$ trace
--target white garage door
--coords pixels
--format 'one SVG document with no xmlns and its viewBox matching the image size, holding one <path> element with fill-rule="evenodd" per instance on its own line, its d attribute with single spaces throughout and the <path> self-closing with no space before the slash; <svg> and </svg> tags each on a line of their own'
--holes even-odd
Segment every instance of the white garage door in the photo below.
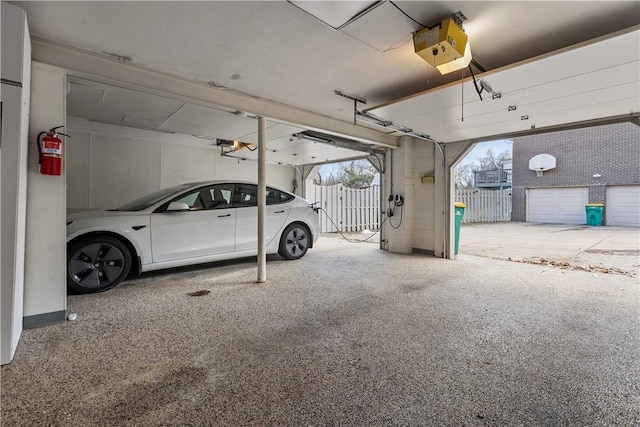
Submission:
<svg viewBox="0 0 640 427">
<path fill-rule="evenodd" d="M 608 186 L 606 192 L 606 202 L 605 206 L 606 212 L 606 223 L 607 225 L 640 227 L 640 185 L 632 186 Z"/>
<path fill-rule="evenodd" d="M 570 188 L 558 188 L 528 189 L 527 196 L 527 221 L 531 222 L 557 224 L 586 224 L 585 204 L 588 203 L 588 187 L 572 187 Z"/>
</svg>

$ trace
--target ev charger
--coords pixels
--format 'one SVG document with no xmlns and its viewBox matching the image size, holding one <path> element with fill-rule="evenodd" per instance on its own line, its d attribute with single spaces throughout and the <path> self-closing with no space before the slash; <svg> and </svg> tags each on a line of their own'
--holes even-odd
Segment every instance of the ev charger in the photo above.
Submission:
<svg viewBox="0 0 640 427">
<path fill-rule="evenodd" d="M 388 208 L 386 212 L 387 216 L 390 217 L 394 215 L 394 211 L 395 207 L 399 207 L 403 206 L 404 202 L 404 199 L 402 195 L 396 194 L 394 195 L 390 195 L 388 199 L 390 205 L 393 204 L 393 206 Z"/>
</svg>

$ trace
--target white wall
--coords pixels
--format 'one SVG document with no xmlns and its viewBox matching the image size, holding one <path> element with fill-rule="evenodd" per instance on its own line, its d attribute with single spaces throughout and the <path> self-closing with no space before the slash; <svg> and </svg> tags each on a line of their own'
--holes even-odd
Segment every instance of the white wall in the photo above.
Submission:
<svg viewBox="0 0 640 427">
<path fill-rule="evenodd" d="M 35 142 L 39 132 L 65 123 L 65 71 L 59 68 L 36 62 L 32 62 L 28 161 L 25 266 L 24 323 L 26 327 L 37 326 L 64 321 L 66 316 L 66 243 L 65 180 L 64 169 L 66 162 L 63 161 L 63 176 L 40 175 L 39 171 L 37 146 Z M 63 154 L 66 147 L 63 143 Z"/>
<path fill-rule="evenodd" d="M 469 144 L 449 144 L 444 153 L 447 158 L 447 168 L 444 167 L 441 153 L 432 142 L 404 136 L 400 138 L 400 147 L 387 156 L 387 164 L 383 182 L 383 197 L 386 209 L 389 192 L 404 195 L 405 201 L 402 224 L 396 229 L 391 227 L 388 220 L 383 229 L 382 239 L 386 242 L 381 247 L 397 253 L 409 253 L 416 250 L 431 252 L 436 256 L 443 257 L 445 245 L 448 249 L 446 255 L 449 259 L 452 255 L 451 247 L 453 228 L 453 219 L 447 206 L 451 203 L 451 196 L 445 200 L 446 188 L 452 189 L 451 166 L 461 151 L 467 148 Z M 394 226 L 398 226 L 400 209 L 396 208 L 395 214 L 390 220 Z M 422 175 L 434 177 L 434 183 L 422 183 Z M 445 183 L 445 172 L 449 178 Z M 447 224 L 450 228 L 446 231 Z"/>
<path fill-rule="evenodd" d="M 17 7 L 2 2 L 2 78 L 21 84 L 21 87 L 2 83 L 2 133 L 3 155 L 0 161 L 2 172 L 2 180 L 0 184 L 2 195 L 0 219 L 1 225 L 1 260 L 0 275 L 2 284 L 1 293 L 1 333 L 0 342 L 1 364 L 9 363 L 13 358 L 23 328 L 24 268 L 25 234 L 26 222 L 27 166 L 27 152 L 29 117 L 30 87 L 30 62 L 31 52 L 28 28 L 24 12 Z"/>
<path fill-rule="evenodd" d="M 224 179 L 257 181 L 257 162 L 245 161 L 220 157 L 220 147 L 210 145 L 209 141 L 187 135 L 148 131 L 91 122 L 71 116 L 68 120 L 68 133 L 72 136 L 67 144 L 67 209 L 104 208 L 113 208 L 153 191 L 180 183 L 216 179 Z M 290 191 L 295 172 L 292 167 L 279 165 L 267 165 L 267 183 Z"/>
<path fill-rule="evenodd" d="M 436 198 L 435 183 L 422 183 L 421 175 L 434 176 L 435 172 L 434 158 L 435 152 L 435 148 L 434 144 L 426 141 L 416 141 L 414 149 L 414 227 L 413 248 L 429 251 L 435 251 L 435 241 L 434 237 L 435 229 L 435 202 Z"/>
</svg>

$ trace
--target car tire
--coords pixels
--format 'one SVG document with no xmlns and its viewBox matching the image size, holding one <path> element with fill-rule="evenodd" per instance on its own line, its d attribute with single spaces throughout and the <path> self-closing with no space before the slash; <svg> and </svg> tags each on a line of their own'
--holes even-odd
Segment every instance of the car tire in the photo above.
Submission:
<svg viewBox="0 0 640 427">
<path fill-rule="evenodd" d="M 281 236 L 278 254 L 288 260 L 299 259 L 305 255 L 311 243 L 311 235 L 308 228 L 304 225 L 299 223 L 293 223 L 287 226 Z"/>
<path fill-rule="evenodd" d="M 131 252 L 120 239 L 106 235 L 95 235 L 82 238 L 68 245 L 67 252 L 67 283 L 69 288 L 78 293 L 84 294 L 101 292 L 114 287 L 126 278 L 131 268 L 132 260 Z"/>
</svg>

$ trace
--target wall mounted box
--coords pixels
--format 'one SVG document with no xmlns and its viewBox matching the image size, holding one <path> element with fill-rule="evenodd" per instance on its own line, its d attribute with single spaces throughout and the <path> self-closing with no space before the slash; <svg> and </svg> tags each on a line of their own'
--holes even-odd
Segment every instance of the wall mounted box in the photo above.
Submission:
<svg viewBox="0 0 640 427">
<path fill-rule="evenodd" d="M 434 177 L 432 176 L 422 176 L 421 178 L 421 182 L 424 184 L 430 184 L 435 182 Z"/>
</svg>

